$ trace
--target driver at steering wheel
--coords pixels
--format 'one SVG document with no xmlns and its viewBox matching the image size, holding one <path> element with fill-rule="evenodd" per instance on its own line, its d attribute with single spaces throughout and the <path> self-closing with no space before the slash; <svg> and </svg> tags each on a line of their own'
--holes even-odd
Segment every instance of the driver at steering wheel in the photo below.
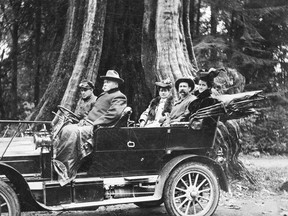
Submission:
<svg viewBox="0 0 288 216">
<path fill-rule="evenodd" d="M 92 109 L 96 101 L 97 98 L 98 97 L 93 94 L 94 86 L 92 82 L 85 79 L 86 80 L 82 80 L 79 85 L 81 97 L 77 105 L 77 109 L 75 110 L 75 114 L 79 117 L 79 121 L 80 120 L 86 117 L 91 109 Z"/>
<path fill-rule="evenodd" d="M 93 135 L 93 128 L 100 126 L 108 126 L 113 124 L 120 118 L 121 114 L 127 105 L 127 98 L 119 89 L 119 85 L 123 83 L 124 81 L 115 70 L 108 70 L 105 76 L 100 76 L 104 81 L 103 88 L 103 93 L 100 94 L 93 107 L 89 112 L 87 116 L 83 119 L 90 123 L 84 125 L 80 123 L 76 124 L 69 124 L 63 127 L 59 134 L 59 138 L 55 144 L 56 156 L 53 162 L 55 170 L 59 176 L 59 182 L 62 186 L 68 183 L 76 177 L 77 171 L 81 164 L 81 160 L 86 156 L 91 153 L 93 146 L 93 142 L 91 142 Z"/>
</svg>

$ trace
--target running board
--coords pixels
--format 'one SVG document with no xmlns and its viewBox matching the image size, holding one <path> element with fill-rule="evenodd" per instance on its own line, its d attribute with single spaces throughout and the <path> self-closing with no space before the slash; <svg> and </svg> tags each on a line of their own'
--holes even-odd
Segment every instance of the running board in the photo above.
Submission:
<svg viewBox="0 0 288 216">
<path fill-rule="evenodd" d="M 128 198 L 110 199 L 99 201 L 92 202 L 80 203 L 63 204 L 59 206 L 46 206 L 40 203 L 39 202 L 40 205 L 48 210 L 52 211 L 56 211 L 75 210 L 80 210 L 91 209 L 94 207 L 106 206 L 110 205 L 125 204 L 131 203 L 144 202 L 157 201 L 161 199 L 161 197 L 156 197 L 154 194 L 153 196 L 137 197 Z"/>
</svg>

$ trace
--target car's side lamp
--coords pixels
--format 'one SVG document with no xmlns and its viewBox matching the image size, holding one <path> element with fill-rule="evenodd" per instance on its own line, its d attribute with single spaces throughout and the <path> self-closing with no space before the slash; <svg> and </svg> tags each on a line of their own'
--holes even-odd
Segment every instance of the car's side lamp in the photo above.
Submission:
<svg viewBox="0 0 288 216">
<path fill-rule="evenodd" d="M 35 132 L 34 136 L 34 140 L 35 148 L 36 149 L 40 147 L 46 147 L 48 148 L 52 146 L 52 139 L 51 135 L 44 135 L 44 136 L 41 134 L 36 134 Z"/>
<path fill-rule="evenodd" d="M 191 129 L 196 130 L 200 130 L 202 127 L 203 123 L 203 119 L 191 119 L 190 121 L 190 125 Z"/>
<path fill-rule="evenodd" d="M 53 145 L 52 140 L 52 136 L 47 130 L 45 124 L 42 129 L 38 133 L 34 133 L 34 139 L 35 149 L 39 148 L 40 147 L 45 147 L 49 148 L 50 147 Z"/>
</svg>

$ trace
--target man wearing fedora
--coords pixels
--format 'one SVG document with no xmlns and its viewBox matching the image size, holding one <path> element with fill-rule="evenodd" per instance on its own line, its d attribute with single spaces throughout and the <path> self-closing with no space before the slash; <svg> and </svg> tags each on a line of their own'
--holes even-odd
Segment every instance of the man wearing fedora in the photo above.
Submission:
<svg viewBox="0 0 288 216">
<path fill-rule="evenodd" d="M 157 86 L 157 91 L 159 91 L 159 96 L 156 97 L 152 99 L 148 107 L 141 115 L 139 119 L 140 127 L 157 127 L 162 126 L 162 125 L 165 120 L 169 115 L 171 111 L 173 103 L 173 97 L 171 93 L 172 84 L 169 78 L 159 82 L 155 82 L 156 88 Z"/>
<path fill-rule="evenodd" d="M 105 76 L 99 77 L 104 80 L 103 86 L 102 88 L 103 92 L 99 95 L 93 108 L 88 114 L 87 119 L 93 122 L 94 127 L 96 125 L 106 126 L 113 125 L 119 118 L 122 112 L 127 105 L 127 100 L 124 94 L 120 92 L 119 87 L 120 84 L 124 83 L 124 80 L 120 78 L 118 73 L 114 70 L 108 70 Z"/>
<path fill-rule="evenodd" d="M 170 126 L 170 124 L 174 122 L 178 122 L 182 121 L 185 117 L 185 113 L 190 103 L 196 99 L 196 95 L 195 97 L 191 92 L 194 90 L 195 85 L 193 80 L 189 78 L 183 77 L 184 78 L 179 78 L 175 83 L 175 87 L 179 95 L 179 99 L 175 102 L 172 108 L 169 118 L 164 122 L 163 126 Z"/>
<path fill-rule="evenodd" d="M 55 170 L 59 176 L 59 181 L 62 186 L 68 183 L 76 177 L 77 171 L 81 164 L 81 160 L 86 156 L 92 152 L 93 146 L 92 137 L 93 139 L 93 128 L 100 126 L 109 126 L 114 124 L 120 117 L 122 112 L 127 105 L 127 98 L 119 89 L 119 85 L 123 83 L 124 81 L 115 70 L 108 70 L 105 76 L 99 77 L 104 80 L 102 92 L 98 97 L 92 109 L 84 119 L 88 121 L 84 124 L 79 125 L 75 124 L 68 125 L 63 128 L 59 135 L 59 141 L 56 145 L 56 156 L 53 162 Z"/>
<path fill-rule="evenodd" d="M 75 111 L 75 114 L 80 118 L 78 119 L 82 119 L 87 116 L 89 112 L 93 107 L 96 101 L 97 97 L 98 96 L 95 96 L 93 92 L 94 90 L 94 84 L 90 81 L 85 79 L 80 82 L 79 86 L 81 97 L 81 98 L 78 103 L 77 108 Z"/>
</svg>

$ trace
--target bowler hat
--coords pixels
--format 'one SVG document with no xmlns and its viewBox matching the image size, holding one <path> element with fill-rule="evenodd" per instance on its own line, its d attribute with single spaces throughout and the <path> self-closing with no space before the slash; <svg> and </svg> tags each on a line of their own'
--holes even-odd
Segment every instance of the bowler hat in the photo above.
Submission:
<svg viewBox="0 0 288 216">
<path fill-rule="evenodd" d="M 118 82 L 120 84 L 124 83 L 124 80 L 120 78 L 120 77 L 117 71 L 113 70 L 109 70 L 107 71 L 105 76 L 100 76 L 100 78 L 108 80 L 112 80 Z"/>
<path fill-rule="evenodd" d="M 186 77 L 182 77 L 182 78 L 177 79 L 175 83 L 175 86 L 178 91 L 179 85 L 181 82 L 185 82 L 188 83 L 189 87 L 191 87 L 191 91 L 193 90 L 195 86 L 194 81 L 190 78 Z"/>
<path fill-rule="evenodd" d="M 161 88 L 171 88 L 172 87 L 172 83 L 170 79 L 168 78 L 159 82 L 155 82 L 155 85 Z"/>
<path fill-rule="evenodd" d="M 82 80 L 79 85 L 80 88 L 89 89 L 94 89 L 94 86 L 92 82 L 87 80 Z"/>
</svg>

